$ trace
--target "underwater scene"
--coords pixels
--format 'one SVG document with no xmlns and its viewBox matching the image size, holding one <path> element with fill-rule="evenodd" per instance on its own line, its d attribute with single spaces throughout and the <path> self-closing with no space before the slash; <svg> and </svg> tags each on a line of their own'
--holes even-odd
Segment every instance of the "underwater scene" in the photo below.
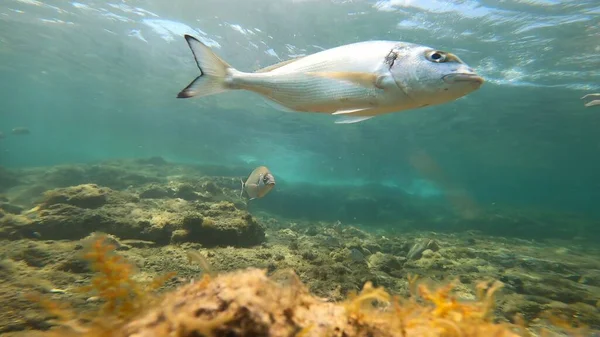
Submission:
<svg viewBox="0 0 600 337">
<path fill-rule="evenodd" d="M 280 337 L 521 336 L 600 336 L 600 2 L 596 0 L 108 0 L 1 0 L 0 9 L 0 336 L 152 336 L 203 337 L 266 336 Z"/>
</svg>

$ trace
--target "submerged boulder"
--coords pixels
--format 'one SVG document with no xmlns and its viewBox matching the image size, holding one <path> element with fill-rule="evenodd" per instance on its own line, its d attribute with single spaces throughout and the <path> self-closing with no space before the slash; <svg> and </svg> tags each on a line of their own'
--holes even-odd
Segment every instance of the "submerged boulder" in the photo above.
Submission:
<svg viewBox="0 0 600 337">
<path fill-rule="evenodd" d="M 91 209 L 100 207 L 107 203 L 107 195 L 113 191 L 108 188 L 102 188 L 94 184 L 85 184 L 81 185 L 54 189 L 46 192 L 43 197 L 42 208 L 46 208 L 58 204 L 65 204 L 82 208 L 89 208 Z"/>
<path fill-rule="evenodd" d="M 206 246 L 225 246 L 246 247 L 261 244 L 265 239 L 265 228 L 256 221 L 247 211 L 238 209 L 233 203 L 227 202 L 212 203 L 168 198 L 159 199 L 151 198 L 140 199 L 137 194 L 114 190 L 93 184 L 86 184 L 55 189 L 46 192 L 40 205 L 18 216 L 0 217 L 1 237 L 38 237 L 44 239 L 80 239 L 92 232 L 104 232 L 126 239 L 148 240 L 161 244 L 189 242 L 196 242 Z"/>
<path fill-rule="evenodd" d="M 188 241 L 199 242 L 206 246 L 238 246 L 243 247 L 257 245 L 261 243 L 265 240 L 265 228 L 258 223 L 254 217 L 244 210 L 238 210 L 232 203 L 226 202 L 222 202 L 217 204 L 212 204 L 208 209 L 201 213 L 189 213 L 184 216 L 182 225 L 187 233 L 185 237 Z"/>
</svg>

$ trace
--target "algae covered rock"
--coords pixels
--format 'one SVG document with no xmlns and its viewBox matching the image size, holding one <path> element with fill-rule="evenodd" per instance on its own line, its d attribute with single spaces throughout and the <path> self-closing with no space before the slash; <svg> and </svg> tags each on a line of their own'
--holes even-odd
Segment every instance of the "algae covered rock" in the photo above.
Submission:
<svg viewBox="0 0 600 337">
<path fill-rule="evenodd" d="M 34 233 L 44 239 L 79 239 L 92 232 L 99 231 L 116 235 L 121 238 L 153 241 L 159 244 L 190 242 L 198 242 L 208 247 L 215 246 L 227 246 L 246 247 L 262 243 L 265 238 L 265 228 L 245 210 L 239 210 L 231 202 L 207 203 L 192 202 L 180 199 L 140 198 L 135 194 L 123 191 L 118 191 L 92 184 L 86 184 L 70 187 L 53 189 L 45 193 L 41 204 L 18 219 L 14 216 L 9 218 L 4 217 L 0 220 L 0 224 L 4 224 L 0 235 L 12 237 L 32 237 Z"/>
<path fill-rule="evenodd" d="M 266 336 L 273 337 L 304 336 L 344 336 L 348 337 L 369 336 L 387 337 L 434 336 L 490 336 L 509 337 L 518 336 L 508 326 L 494 323 L 488 316 L 495 291 L 500 287 L 499 283 L 482 289 L 482 298 L 473 303 L 463 303 L 447 296 L 452 287 L 445 287 L 437 291 L 430 291 L 427 287 L 419 286 L 423 304 L 413 300 L 399 302 L 380 287 L 374 287 L 368 281 L 360 293 L 353 295 L 345 301 L 337 303 L 325 301 L 312 295 L 293 272 L 281 273 L 268 277 L 265 270 L 248 269 L 220 275 L 216 278 L 205 276 L 199 281 L 181 287 L 165 295 L 162 299 L 155 301 L 141 314 L 133 314 L 127 319 L 112 320 L 108 317 L 98 317 L 84 325 L 76 325 L 77 329 L 54 329 L 39 336 L 96 336 L 100 334 L 114 336 L 169 336 L 178 337 L 201 336 Z M 112 321 L 115 327 L 110 327 Z"/>
<path fill-rule="evenodd" d="M 158 184 L 150 184 L 149 186 L 145 187 L 143 191 L 140 192 L 139 197 L 142 198 L 155 199 L 159 199 L 173 197 L 174 191 L 166 186 L 162 186 Z"/>
<path fill-rule="evenodd" d="M 417 260 L 421 258 L 423 254 L 426 250 L 430 250 L 432 252 L 438 251 L 440 249 L 439 245 L 436 240 L 423 239 L 415 243 L 408 253 L 406 258 L 409 260 Z"/>
<path fill-rule="evenodd" d="M 403 258 L 399 258 L 389 254 L 386 254 L 379 252 L 371 255 L 368 259 L 369 266 L 374 269 L 380 270 L 386 273 L 391 273 L 395 271 L 401 270 L 403 263 L 405 259 Z"/>
<path fill-rule="evenodd" d="M 246 211 L 237 209 L 231 202 L 222 202 L 220 203 L 211 205 L 208 209 L 200 213 L 189 213 L 184 216 L 183 221 L 183 226 L 187 232 L 187 237 L 190 241 L 199 242 L 206 246 L 232 246 L 245 247 L 261 244 L 265 239 L 265 228 L 257 222 L 255 218 Z"/>
<path fill-rule="evenodd" d="M 7 213 L 15 214 L 19 214 L 25 209 L 21 206 L 5 202 L 1 202 L 0 200 L 0 210 L 1 210 Z"/>
<path fill-rule="evenodd" d="M 97 208 L 103 205 L 107 202 L 107 196 L 112 191 L 108 188 L 103 188 L 93 184 L 84 184 L 81 185 L 63 188 L 59 188 L 48 191 L 44 194 L 44 198 L 43 203 L 44 207 L 59 204 L 65 204 L 81 208 Z"/>
</svg>

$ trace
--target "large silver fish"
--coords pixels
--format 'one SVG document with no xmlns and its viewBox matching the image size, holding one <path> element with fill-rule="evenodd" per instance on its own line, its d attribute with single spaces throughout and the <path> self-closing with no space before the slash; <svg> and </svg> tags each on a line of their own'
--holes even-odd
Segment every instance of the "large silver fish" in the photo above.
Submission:
<svg viewBox="0 0 600 337">
<path fill-rule="evenodd" d="M 327 113 L 343 117 L 335 123 L 355 123 L 383 114 L 445 103 L 456 99 L 478 89 L 485 80 L 454 54 L 415 44 L 395 41 L 369 41 L 350 44 L 322 51 L 306 56 L 282 62 L 251 73 L 238 71 L 225 62 L 208 47 L 193 37 L 185 34 L 185 39 L 193 53 L 201 74 L 178 94 L 178 98 L 212 95 L 230 90 L 241 89 L 256 92 L 286 110 Z"/>
<path fill-rule="evenodd" d="M 242 186 L 242 190 L 240 196 L 241 198 L 245 190 L 251 200 L 264 197 L 275 185 L 275 179 L 267 167 L 263 166 L 259 166 L 250 174 L 246 182 L 241 181 Z"/>
</svg>

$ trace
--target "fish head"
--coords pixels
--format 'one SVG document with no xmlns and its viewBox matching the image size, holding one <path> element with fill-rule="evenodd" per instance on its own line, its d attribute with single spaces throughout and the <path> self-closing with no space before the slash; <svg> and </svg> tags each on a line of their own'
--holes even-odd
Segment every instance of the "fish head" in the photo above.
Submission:
<svg viewBox="0 0 600 337">
<path fill-rule="evenodd" d="M 262 197 L 266 195 L 275 185 L 275 180 L 274 176 L 270 173 L 262 174 L 259 178 L 259 192 L 258 190 L 259 197 Z"/>
<path fill-rule="evenodd" d="M 390 67 L 390 71 L 396 83 L 419 107 L 440 104 L 457 99 L 479 89 L 484 82 L 483 78 L 457 56 L 449 52 L 439 50 L 428 47 L 411 44 L 400 44 L 391 51 L 386 60 Z"/>
<path fill-rule="evenodd" d="M 271 186 L 271 187 L 275 185 L 275 180 L 274 176 L 270 173 L 265 173 L 261 178 L 261 184 L 262 184 L 266 186 Z"/>
</svg>

